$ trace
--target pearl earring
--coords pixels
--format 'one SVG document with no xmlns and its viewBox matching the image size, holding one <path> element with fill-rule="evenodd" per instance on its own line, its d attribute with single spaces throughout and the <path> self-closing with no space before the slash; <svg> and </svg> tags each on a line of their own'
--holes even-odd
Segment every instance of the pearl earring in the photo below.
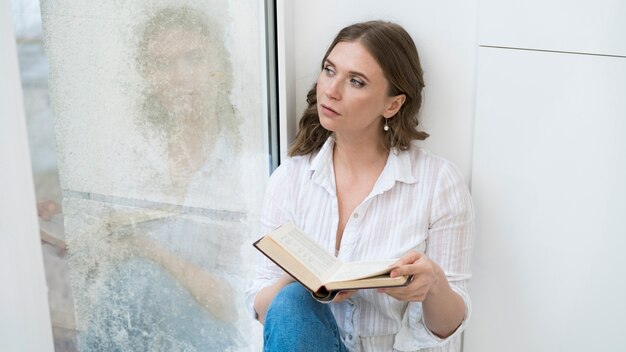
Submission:
<svg viewBox="0 0 626 352">
<path fill-rule="evenodd" d="M 385 119 L 385 123 L 383 127 L 383 129 L 385 132 L 389 131 L 388 119 L 386 117 Z"/>
</svg>

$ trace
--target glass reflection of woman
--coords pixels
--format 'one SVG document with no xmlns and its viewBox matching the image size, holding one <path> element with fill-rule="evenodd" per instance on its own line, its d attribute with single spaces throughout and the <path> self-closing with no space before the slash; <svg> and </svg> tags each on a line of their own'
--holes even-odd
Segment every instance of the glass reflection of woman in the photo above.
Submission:
<svg viewBox="0 0 626 352">
<path fill-rule="evenodd" d="M 117 214 L 112 237 L 122 239 L 113 242 L 110 249 L 114 270 L 98 290 L 103 299 L 90 314 L 88 330 L 79 342 L 85 351 L 202 351 L 209 350 L 230 351 L 240 347 L 240 337 L 234 326 L 237 315 L 233 295 L 233 277 L 237 276 L 238 249 L 222 247 L 231 228 L 202 219 L 168 210 L 163 218 L 146 216 L 147 212 L 132 214 Z M 169 177 L 165 190 L 179 205 L 190 192 L 196 192 L 193 185 L 199 178 L 222 177 L 229 171 L 224 159 L 238 149 L 240 143 L 237 133 L 238 121 L 229 100 L 231 73 L 219 30 L 195 10 L 183 7 L 162 10 L 147 22 L 139 48 L 138 61 L 139 70 L 147 82 L 147 88 L 141 129 L 164 146 L 165 174 Z M 202 248 L 201 265 L 188 259 L 185 251 L 197 252 L 197 247 Z"/>
<path fill-rule="evenodd" d="M 187 193 L 196 173 L 202 169 L 210 168 L 214 174 L 229 168 L 213 164 L 228 153 L 238 152 L 240 144 L 238 127 L 241 123 L 234 111 L 229 99 L 232 83 L 231 70 L 226 51 L 221 40 L 220 29 L 194 10 L 187 8 L 176 8 L 161 11 L 146 24 L 137 59 L 139 70 L 147 83 L 142 121 L 148 121 L 142 130 L 150 133 L 165 145 L 167 175 L 171 183 L 169 191 L 180 196 Z"/>
</svg>

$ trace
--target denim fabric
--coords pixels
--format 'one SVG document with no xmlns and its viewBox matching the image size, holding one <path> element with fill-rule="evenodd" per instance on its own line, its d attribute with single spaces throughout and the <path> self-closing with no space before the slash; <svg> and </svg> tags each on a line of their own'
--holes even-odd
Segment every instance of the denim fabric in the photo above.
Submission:
<svg viewBox="0 0 626 352">
<path fill-rule="evenodd" d="M 314 352 L 325 351 L 346 352 L 347 350 L 341 339 L 335 319 L 328 305 L 320 303 L 314 299 L 308 291 L 298 283 L 292 283 L 281 290 L 274 299 L 269 308 L 266 317 L 264 327 L 264 352 Z"/>
</svg>

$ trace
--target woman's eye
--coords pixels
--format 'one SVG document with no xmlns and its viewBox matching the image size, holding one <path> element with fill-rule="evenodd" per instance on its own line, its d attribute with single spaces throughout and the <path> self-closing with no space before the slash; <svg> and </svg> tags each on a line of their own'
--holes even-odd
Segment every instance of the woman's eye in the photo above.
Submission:
<svg viewBox="0 0 626 352">
<path fill-rule="evenodd" d="M 358 79 L 354 78 L 353 77 L 350 81 L 352 85 L 358 88 L 360 88 L 364 86 L 365 84 L 364 82 Z"/>
<path fill-rule="evenodd" d="M 325 72 L 327 76 L 331 76 L 334 75 L 335 72 L 334 71 L 331 67 L 327 66 L 322 69 L 325 71 Z"/>
</svg>

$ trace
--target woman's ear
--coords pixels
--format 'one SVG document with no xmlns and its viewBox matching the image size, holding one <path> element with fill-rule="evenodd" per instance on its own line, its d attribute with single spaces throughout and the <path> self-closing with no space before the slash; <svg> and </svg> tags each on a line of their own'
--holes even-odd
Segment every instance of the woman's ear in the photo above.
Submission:
<svg viewBox="0 0 626 352">
<path fill-rule="evenodd" d="M 388 105 L 383 114 L 384 117 L 387 118 L 393 117 L 400 109 L 406 100 L 406 95 L 404 94 L 400 94 L 392 97 L 389 97 L 390 100 Z"/>
</svg>

